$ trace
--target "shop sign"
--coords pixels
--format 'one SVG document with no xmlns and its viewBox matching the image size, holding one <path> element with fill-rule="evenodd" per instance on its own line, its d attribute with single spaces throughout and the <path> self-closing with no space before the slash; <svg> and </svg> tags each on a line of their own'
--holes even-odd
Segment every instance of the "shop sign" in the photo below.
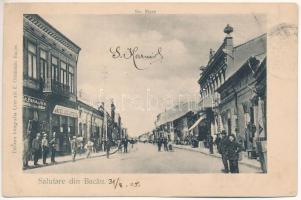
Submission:
<svg viewBox="0 0 301 200">
<path fill-rule="evenodd" d="M 38 109 L 45 110 L 46 106 L 46 102 L 44 100 L 36 98 L 30 96 L 24 95 L 23 98 L 23 105 L 26 107 L 34 108 Z"/>
<path fill-rule="evenodd" d="M 77 110 L 70 108 L 58 105 L 56 105 L 53 111 L 53 114 L 61 115 L 70 117 L 75 118 L 79 117 L 78 116 L 78 110 Z"/>
</svg>

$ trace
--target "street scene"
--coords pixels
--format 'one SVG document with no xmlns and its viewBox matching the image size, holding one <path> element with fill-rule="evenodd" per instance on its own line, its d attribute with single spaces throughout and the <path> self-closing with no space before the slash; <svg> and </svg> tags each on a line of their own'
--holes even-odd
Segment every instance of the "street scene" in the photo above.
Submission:
<svg viewBox="0 0 301 200">
<path fill-rule="evenodd" d="M 267 155 L 266 94 L 266 56 L 267 36 L 265 28 L 266 20 L 264 16 L 238 15 L 217 16 L 213 15 L 113 15 L 69 15 L 63 18 L 57 15 L 24 14 L 23 19 L 23 149 L 22 161 L 24 173 L 192 173 L 268 173 Z"/>
<path fill-rule="evenodd" d="M 162 152 L 158 155 L 156 147 L 152 144 L 146 144 L 140 143 L 129 149 L 129 153 L 116 153 L 112 155 L 110 159 L 106 159 L 101 155 L 95 158 L 79 160 L 75 162 L 67 162 L 63 163 L 64 167 L 63 168 L 60 164 L 37 168 L 28 173 L 188 173 L 220 173 L 220 170 L 223 166 L 219 158 L 209 156 L 201 153 L 178 149 L 173 152 Z M 260 173 L 260 168 L 249 165 L 241 165 L 241 170 L 246 173 Z M 146 152 L 148 156 L 145 156 Z"/>
</svg>

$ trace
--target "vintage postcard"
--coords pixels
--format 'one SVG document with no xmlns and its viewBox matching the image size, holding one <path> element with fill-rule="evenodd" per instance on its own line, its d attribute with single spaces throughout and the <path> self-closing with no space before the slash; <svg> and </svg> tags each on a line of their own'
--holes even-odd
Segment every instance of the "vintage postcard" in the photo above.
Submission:
<svg viewBox="0 0 301 200">
<path fill-rule="evenodd" d="M 297 77 L 298 6 L 294 4 L 269 4 L 143 3 L 6 3 L 4 7 L 3 116 L 2 138 L 3 168 L 3 196 L 128 196 L 255 197 L 295 196 L 297 192 Z"/>
</svg>

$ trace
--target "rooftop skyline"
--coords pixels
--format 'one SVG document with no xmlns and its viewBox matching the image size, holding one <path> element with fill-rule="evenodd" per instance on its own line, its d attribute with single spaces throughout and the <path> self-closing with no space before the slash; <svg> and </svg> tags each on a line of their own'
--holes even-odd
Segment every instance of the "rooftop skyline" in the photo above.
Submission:
<svg viewBox="0 0 301 200">
<path fill-rule="evenodd" d="M 82 49 L 79 55 L 78 66 L 78 90 L 82 89 L 90 98 L 106 102 L 106 108 L 109 109 L 109 104 L 112 98 L 121 116 L 124 126 L 128 128 L 129 135 L 136 136 L 153 129 L 157 114 L 181 102 L 199 100 L 199 86 L 197 82 L 200 74 L 199 67 L 208 63 L 210 48 L 217 50 L 222 43 L 225 35 L 223 31 L 226 25 L 230 24 L 234 29 L 232 34 L 236 46 L 266 32 L 266 20 L 264 16 L 244 15 L 124 15 L 63 15 L 41 15 L 44 19 L 78 45 Z M 130 52 L 134 52 L 136 46 L 137 47 L 135 63 Z M 147 56 L 152 58 L 145 58 Z"/>
</svg>

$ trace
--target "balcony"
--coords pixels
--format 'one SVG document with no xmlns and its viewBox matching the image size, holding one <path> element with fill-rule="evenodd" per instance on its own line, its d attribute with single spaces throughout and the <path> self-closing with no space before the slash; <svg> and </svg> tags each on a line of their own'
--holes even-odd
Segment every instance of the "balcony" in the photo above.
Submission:
<svg viewBox="0 0 301 200">
<path fill-rule="evenodd" d="M 66 97 L 70 97 L 70 87 L 67 85 L 65 85 L 57 81 L 46 81 L 44 84 L 43 89 L 43 93 L 50 94 L 58 95 L 61 96 Z"/>
</svg>

